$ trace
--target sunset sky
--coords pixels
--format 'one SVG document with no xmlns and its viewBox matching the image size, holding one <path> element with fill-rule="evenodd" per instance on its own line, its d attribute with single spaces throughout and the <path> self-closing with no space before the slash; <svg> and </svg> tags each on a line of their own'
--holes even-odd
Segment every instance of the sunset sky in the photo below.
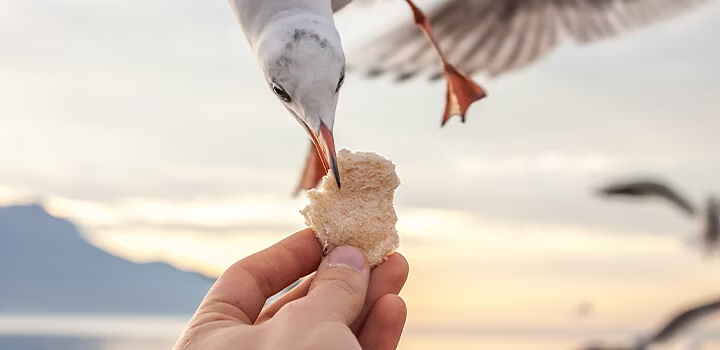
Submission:
<svg viewBox="0 0 720 350">
<path fill-rule="evenodd" d="M 618 38 L 586 46 L 566 45 L 527 69 L 492 80 L 477 76 L 491 96 L 472 106 L 466 125 L 453 118 L 444 129 L 439 128 L 445 85 L 418 80 L 402 86 L 349 73 L 340 98 L 335 127 L 336 147 L 376 152 L 394 161 L 402 183 L 395 196 L 402 251 L 411 263 L 410 279 L 403 294 L 409 306 L 411 323 L 589 325 L 605 327 L 651 325 L 674 307 L 720 291 L 720 258 L 711 263 L 683 242 L 698 226 L 664 203 L 637 203 L 603 200 L 592 193 L 601 183 L 642 174 L 664 178 L 699 204 L 713 191 L 720 194 L 720 117 L 720 44 L 720 5 L 717 1 L 695 12 Z M 12 0 L 0 2 L 0 205 L 42 200 L 49 212 L 76 222 L 91 242 L 113 253 L 137 261 L 165 260 L 180 267 L 217 275 L 230 264 L 303 227 L 302 209 L 307 199 L 291 197 L 307 150 L 307 135 L 273 97 L 225 0 L 92 1 L 88 0 Z M 337 18 L 346 50 L 362 42 L 369 18 L 411 19 L 403 3 L 382 6 L 380 11 L 350 9 Z M 591 317 L 578 323 L 572 311 L 581 300 L 595 304 Z"/>
</svg>

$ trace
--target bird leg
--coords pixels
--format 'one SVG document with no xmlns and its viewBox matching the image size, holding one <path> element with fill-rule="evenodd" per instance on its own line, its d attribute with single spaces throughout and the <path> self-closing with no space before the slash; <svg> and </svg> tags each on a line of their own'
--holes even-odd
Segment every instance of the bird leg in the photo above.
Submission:
<svg viewBox="0 0 720 350">
<path fill-rule="evenodd" d="M 484 89 L 448 62 L 446 57 L 442 52 L 433 34 L 429 21 L 423 12 L 414 4 L 412 0 L 406 0 L 413 12 L 415 25 L 423 32 L 427 39 L 434 48 L 441 61 L 443 73 L 447 82 L 446 105 L 441 125 L 442 126 L 454 115 L 460 116 L 462 122 L 465 123 L 465 114 L 472 103 L 486 97 Z"/>
<path fill-rule="evenodd" d="M 462 122 L 465 123 L 465 115 L 471 104 L 487 96 L 484 89 L 449 63 L 440 48 L 433 34 L 429 21 L 423 12 L 410 0 L 406 0 L 413 12 L 415 24 L 424 34 L 437 53 L 441 61 L 442 70 L 447 82 L 446 105 L 441 125 L 442 127 L 454 115 L 460 116 Z M 316 187 L 328 171 L 319 149 L 311 142 L 306 161 L 299 183 L 294 193 L 295 197 L 303 190 L 308 190 Z"/>
<path fill-rule="evenodd" d="M 296 197 L 302 190 L 308 190 L 316 187 L 322 178 L 327 174 L 328 170 L 324 163 L 321 155 L 313 142 L 310 142 L 310 148 L 306 160 L 305 166 L 302 172 L 300 181 L 292 196 Z"/>
</svg>

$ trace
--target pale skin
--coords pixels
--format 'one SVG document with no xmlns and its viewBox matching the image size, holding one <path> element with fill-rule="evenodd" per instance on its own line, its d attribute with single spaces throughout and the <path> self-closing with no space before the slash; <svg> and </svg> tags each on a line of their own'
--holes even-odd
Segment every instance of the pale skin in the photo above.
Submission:
<svg viewBox="0 0 720 350">
<path fill-rule="evenodd" d="M 208 293 L 175 345 L 174 350 L 287 349 L 352 349 L 375 350 L 395 349 L 398 345 L 408 310 L 399 294 L 408 276 L 408 263 L 400 253 L 394 253 L 383 263 L 371 270 L 364 255 L 355 248 L 339 247 L 323 258 L 321 245 L 311 230 L 307 229 L 298 232 L 270 247 L 233 264 L 217 281 Z M 264 309 L 263 305 L 267 299 L 300 278 L 309 275 L 305 281 Z"/>
</svg>

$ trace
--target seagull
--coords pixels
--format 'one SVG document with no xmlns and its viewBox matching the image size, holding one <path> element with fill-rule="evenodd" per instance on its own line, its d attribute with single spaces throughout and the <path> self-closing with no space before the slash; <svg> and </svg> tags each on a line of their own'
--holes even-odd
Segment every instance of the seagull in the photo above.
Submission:
<svg viewBox="0 0 720 350">
<path fill-rule="evenodd" d="M 589 316 L 593 310 L 594 305 L 589 301 L 585 300 L 581 301 L 575 306 L 574 313 L 578 318 L 583 319 Z"/>
<path fill-rule="evenodd" d="M 621 196 L 642 197 L 650 199 L 660 199 L 668 201 L 674 205 L 685 214 L 691 217 L 696 215 L 696 210 L 692 204 L 668 185 L 657 180 L 650 180 L 640 179 L 642 180 L 625 181 L 603 187 L 599 191 L 600 194 L 608 196 Z"/>
<path fill-rule="evenodd" d="M 430 81 L 446 77 L 446 103 L 441 122 L 441 128 L 453 116 L 459 116 L 463 124 L 468 109 L 475 102 L 487 96 L 485 90 L 469 77 L 471 73 L 486 72 L 493 76 L 520 68 L 536 61 L 554 49 L 565 36 L 581 44 L 617 35 L 621 32 L 664 19 L 709 0 L 442 0 L 426 14 L 411 0 L 405 0 L 411 11 L 412 19 L 375 38 L 346 59 L 339 34 L 334 22 L 334 15 L 352 2 L 370 4 L 379 0 L 230 0 L 230 5 L 272 91 L 281 103 L 309 134 L 311 142 L 303 171 L 294 196 L 302 190 L 316 187 L 322 177 L 331 171 L 339 188 L 341 183 L 337 167 L 333 129 L 339 92 L 345 80 L 345 73 L 351 69 L 367 71 L 367 76 L 378 76 L 391 72 L 404 81 L 424 71 L 433 71 Z"/>
<path fill-rule="evenodd" d="M 703 319 L 715 313 L 720 312 L 720 298 L 715 300 L 706 301 L 680 311 L 669 319 L 651 335 L 647 337 L 640 336 L 629 346 L 610 346 L 592 345 L 585 347 L 585 350 L 648 350 L 650 346 L 667 342 Z"/>
<path fill-rule="evenodd" d="M 684 196 L 667 184 L 658 180 L 646 179 L 636 179 L 638 180 L 625 181 L 613 184 L 603 187 L 598 190 L 599 194 L 605 196 L 619 196 L 661 199 L 669 202 L 679 209 L 682 213 L 691 218 L 697 218 L 700 222 L 700 234 L 702 245 L 706 253 L 711 253 L 715 251 L 720 251 L 720 206 L 717 199 L 714 195 L 710 195 L 703 210 L 699 210 L 687 200 Z"/>
</svg>

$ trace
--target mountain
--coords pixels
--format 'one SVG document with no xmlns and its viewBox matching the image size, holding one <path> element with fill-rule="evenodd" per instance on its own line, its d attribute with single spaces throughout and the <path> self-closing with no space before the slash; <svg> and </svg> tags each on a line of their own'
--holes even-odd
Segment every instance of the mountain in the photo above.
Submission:
<svg viewBox="0 0 720 350">
<path fill-rule="evenodd" d="M 138 264 L 110 254 L 88 243 L 73 224 L 66 220 L 53 217 L 40 204 L 22 206 L 0 207 L 0 313 L 65 313 L 86 314 L 90 313 L 173 314 L 192 314 L 211 286 L 211 282 L 198 274 L 179 270 L 165 263 Z"/>
</svg>

